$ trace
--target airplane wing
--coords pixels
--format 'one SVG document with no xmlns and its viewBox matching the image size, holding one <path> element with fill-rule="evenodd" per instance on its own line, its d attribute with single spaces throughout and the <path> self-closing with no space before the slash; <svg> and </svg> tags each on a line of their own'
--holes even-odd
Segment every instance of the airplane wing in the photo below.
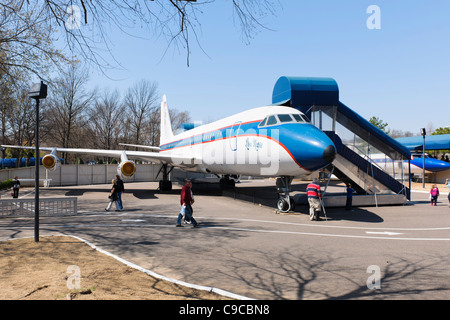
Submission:
<svg viewBox="0 0 450 320">
<path fill-rule="evenodd" d="M 132 147 L 136 147 L 141 148 L 148 149 L 156 151 L 160 151 L 160 147 L 150 146 L 143 145 L 131 144 L 119 143 L 119 145 Z"/>
<path fill-rule="evenodd" d="M 100 156 L 112 157 L 117 158 L 121 158 L 124 152 L 128 159 L 147 161 L 157 163 L 167 164 L 175 166 L 184 167 L 193 165 L 197 159 L 193 157 L 170 155 L 161 154 L 156 152 L 142 151 L 117 150 L 97 149 L 69 148 L 61 148 L 43 147 L 38 148 L 44 151 L 51 151 L 73 153 L 86 154 L 90 154 Z M 35 150 L 35 147 L 21 146 L 6 145 L 2 145 L 2 147 L 9 148 L 26 149 L 30 149 Z"/>
</svg>

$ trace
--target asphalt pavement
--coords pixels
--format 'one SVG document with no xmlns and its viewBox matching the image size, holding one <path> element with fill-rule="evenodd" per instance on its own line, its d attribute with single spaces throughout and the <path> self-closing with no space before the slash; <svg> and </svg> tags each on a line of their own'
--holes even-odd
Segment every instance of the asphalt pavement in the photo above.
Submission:
<svg viewBox="0 0 450 320">
<path fill-rule="evenodd" d="M 299 206 L 293 214 L 283 215 L 275 213 L 276 192 L 274 180 L 244 181 L 237 186 L 237 194 L 231 190 L 224 196 L 216 184 L 199 186 L 195 195 L 194 216 L 201 224 L 197 229 L 187 225 L 182 228 L 175 228 L 179 207 L 180 186 L 175 185 L 171 193 L 161 193 L 156 190 L 158 183 L 128 183 L 123 198 L 124 210 L 105 212 L 109 185 L 40 188 L 40 197 L 74 196 L 78 198 L 78 215 L 63 217 L 40 217 L 40 236 L 56 234 L 76 235 L 102 249 L 133 263 L 167 277 L 203 286 L 211 286 L 250 298 L 271 300 L 332 299 L 450 299 L 450 272 L 448 266 L 450 259 L 450 209 L 446 195 L 442 195 L 437 206 L 430 206 L 427 192 L 413 192 L 412 200 L 408 205 L 356 208 L 352 211 L 336 208 L 327 208 L 327 220 L 310 222 L 307 207 Z M 0 217 L 0 240 L 33 236 L 33 217 Z M 23 189 L 20 196 L 34 197 L 33 189 Z M 296 185 L 300 193 L 304 185 L 300 181 Z"/>
</svg>

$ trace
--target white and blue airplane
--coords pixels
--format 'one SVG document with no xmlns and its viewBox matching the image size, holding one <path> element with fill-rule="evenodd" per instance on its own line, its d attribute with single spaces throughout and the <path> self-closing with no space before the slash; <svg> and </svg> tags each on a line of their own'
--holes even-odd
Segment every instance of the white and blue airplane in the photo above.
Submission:
<svg viewBox="0 0 450 320">
<path fill-rule="evenodd" d="M 288 195 L 293 178 L 301 178 L 327 166 L 333 161 L 336 155 L 336 149 L 331 139 L 323 132 L 306 120 L 304 114 L 294 108 L 273 105 L 251 109 L 211 123 L 199 126 L 176 135 L 173 133 L 165 95 L 161 103 L 160 147 L 124 144 L 123 145 L 145 148 L 151 150 L 143 151 L 40 147 L 40 150 L 51 151 L 51 153 L 43 157 L 42 163 L 48 170 L 54 170 L 61 164 L 56 152 L 79 153 L 121 158 L 116 172 L 124 179 L 132 177 L 137 169 L 133 160 L 142 160 L 161 164 L 163 179 L 160 183 L 160 190 L 169 190 L 173 187 L 168 179 L 168 174 L 175 166 L 186 171 L 209 173 L 223 177 L 220 182 L 234 182 L 229 175 L 241 176 L 276 177 L 280 195 L 277 206 L 280 211 L 289 211 L 293 205 L 293 200 Z M 25 147 L 4 145 L 4 147 L 33 149 L 35 147 Z"/>
<path fill-rule="evenodd" d="M 425 154 L 425 170 L 431 172 L 438 172 L 448 170 L 450 169 L 450 163 L 430 157 L 428 154 Z M 412 153 L 411 156 L 412 156 L 411 163 L 411 173 L 422 173 L 423 163 L 423 155 L 419 153 Z"/>
<path fill-rule="evenodd" d="M 425 159 L 423 159 L 423 154 L 415 152 L 417 153 L 411 153 L 410 168 L 412 174 L 423 174 L 423 166 L 426 172 L 436 173 L 441 171 L 450 170 L 450 163 L 440 160 L 432 158 L 427 154 L 425 152 Z M 385 171 L 390 172 L 394 170 L 398 173 L 404 172 L 404 174 L 408 174 L 409 170 L 407 160 L 399 161 L 394 161 L 384 155 L 380 154 L 376 155 L 375 154 L 371 156 L 372 161 Z"/>
</svg>

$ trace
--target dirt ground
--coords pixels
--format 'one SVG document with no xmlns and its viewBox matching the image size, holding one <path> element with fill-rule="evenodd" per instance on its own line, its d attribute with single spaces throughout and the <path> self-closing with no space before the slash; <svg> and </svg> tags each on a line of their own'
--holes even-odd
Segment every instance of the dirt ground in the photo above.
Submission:
<svg viewBox="0 0 450 320">
<path fill-rule="evenodd" d="M 197 299 L 214 300 L 227 298 L 216 294 L 184 287 L 152 277 L 142 272 L 128 266 L 94 249 L 83 242 L 71 237 L 58 236 L 40 237 L 40 241 L 36 243 L 33 238 L 12 240 L 0 242 L 0 300 L 149 300 L 172 300 Z"/>
</svg>

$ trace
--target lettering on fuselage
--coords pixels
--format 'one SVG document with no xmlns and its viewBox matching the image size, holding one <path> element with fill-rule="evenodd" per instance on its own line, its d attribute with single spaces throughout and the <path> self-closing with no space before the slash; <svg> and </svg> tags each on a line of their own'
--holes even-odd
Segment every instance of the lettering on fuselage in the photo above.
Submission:
<svg viewBox="0 0 450 320">
<path fill-rule="evenodd" d="M 253 139 L 247 138 L 245 144 L 246 151 L 247 150 L 253 149 L 257 151 L 263 147 L 263 142 L 258 139 L 254 138 Z"/>
<path fill-rule="evenodd" d="M 199 161 L 194 164 L 209 168 L 222 168 L 225 170 L 230 170 L 229 166 L 240 165 L 261 165 L 260 172 L 255 172 L 255 174 L 268 175 L 272 175 L 278 172 L 280 164 L 280 154 L 284 148 L 279 141 L 280 137 L 280 133 L 278 128 L 265 129 L 258 129 L 257 126 L 260 121 L 251 121 L 253 122 L 241 123 L 236 127 L 226 127 L 208 132 L 199 133 L 162 146 L 162 151 L 170 151 L 177 155 L 188 154 L 193 154 Z"/>
</svg>

